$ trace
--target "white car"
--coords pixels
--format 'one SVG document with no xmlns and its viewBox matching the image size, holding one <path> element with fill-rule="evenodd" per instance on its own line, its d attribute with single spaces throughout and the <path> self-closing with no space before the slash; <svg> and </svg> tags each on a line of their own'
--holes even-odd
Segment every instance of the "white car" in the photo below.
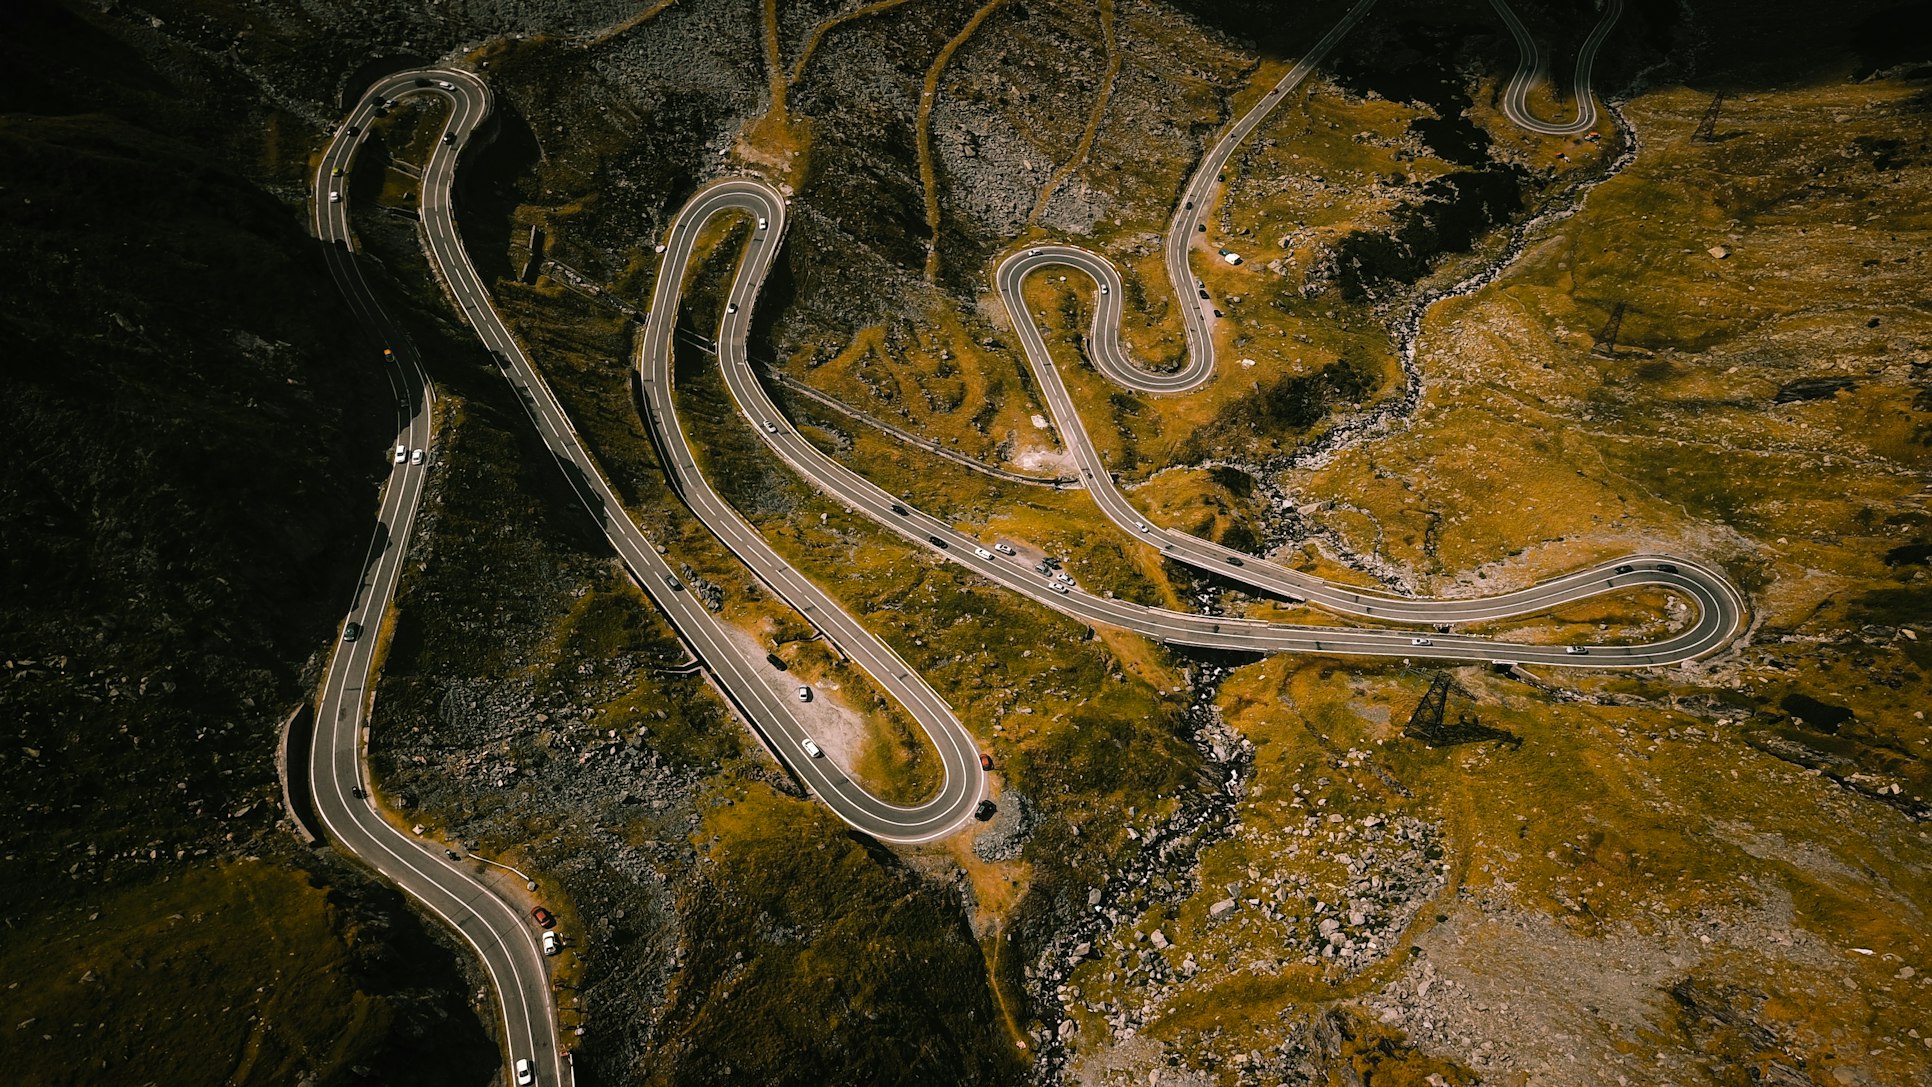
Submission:
<svg viewBox="0 0 1932 1087">
<path fill-rule="evenodd" d="M 1058 581 L 1050 581 L 1045 584 L 1053 591 L 1063 595 L 1068 594 L 1069 591 L 1066 585 Z"/>
<path fill-rule="evenodd" d="M 1010 556 L 1014 556 L 1016 553 L 1015 549 L 1009 545 L 1004 543 L 996 543 L 994 546 L 995 550 L 1002 554 Z"/>
<path fill-rule="evenodd" d="M 765 430 L 769 433 L 776 434 L 778 430 L 777 426 L 773 423 L 767 420 L 764 424 Z"/>
<path fill-rule="evenodd" d="M 437 86 L 445 90 L 453 90 L 454 86 L 451 82 L 444 80 L 438 80 Z"/>
<path fill-rule="evenodd" d="M 768 222 L 766 217 L 760 216 L 757 220 L 757 225 L 759 229 L 764 229 L 768 228 Z"/>
<path fill-rule="evenodd" d="M 812 689 L 808 686 L 801 685 L 797 690 L 797 698 L 802 703 L 808 703 L 812 701 Z"/>
<path fill-rule="evenodd" d="M 1424 637 L 1416 637 L 1411 639 L 1411 645 L 1424 647 L 1432 645 L 1431 639 Z"/>
<path fill-rule="evenodd" d="M 529 1087 L 535 1083 L 535 1075 L 531 1061 L 526 1058 L 516 1060 L 514 1068 L 517 1087 Z"/>
<path fill-rule="evenodd" d="M 562 942 L 560 938 L 555 932 L 546 931 L 541 934 L 542 951 L 545 956 L 556 956 L 562 949 Z"/>
<path fill-rule="evenodd" d="M 332 190 L 329 194 L 329 201 L 332 203 L 339 203 L 341 198 L 339 191 Z"/>
<path fill-rule="evenodd" d="M 1588 653 L 1588 648 L 1584 646 L 1572 645 L 1564 647 L 1566 654 L 1573 655 L 1584 655 Z"/>
<path fill-rule="evenodd" d="M 982 547 L 976 547 L 975 552 L 976 556 L 983 559 L 993 559 L 993 553 Z"/>
<path fill-rule="evenodd" d="M 735 302 L 727 304 L 726 313 L 729 314 L 735 314 L 738 310 L 738 306 Z"/>
<path fill-rule="evenodd" d="M 822 750 L 813 739 L 809 738 L 802 739 L 802 747 L 811 758 L 820 758 L 823 754 Z"/>
<path fill-rule="evenodd" d="M 408 446 L 399 443 L 394 453 L 393 463 L 398 464 L 402 464 L 406 462 L 408 457 Z"/>
<path fill-rule="evenodd" d="M 1143 533 L 1147 533 L 1151 531 L 1149 524 L 1143 521 L 1137 522 L 1138 530 Z"/>
<path fill-rule="evenodd" d="M 420 465 L 424 462 L 425 451 L 419 448 L 412 451 L 410 461 L 411 465 Z"/>
<path fill-rule="evenodd" d="M 1074 583 L 1074 579 L 1068 574 L 1063 571 L 1056 571 L 1053 576 L 1058 581 L 1070 585 Z"/>
<path fill-rule="evenodd" d="M 1110 291 L 1109 285 L 1102 283 L 1099 288 L 1099 293 L 1102 295 L 1108 295 Z"/>
</svg>

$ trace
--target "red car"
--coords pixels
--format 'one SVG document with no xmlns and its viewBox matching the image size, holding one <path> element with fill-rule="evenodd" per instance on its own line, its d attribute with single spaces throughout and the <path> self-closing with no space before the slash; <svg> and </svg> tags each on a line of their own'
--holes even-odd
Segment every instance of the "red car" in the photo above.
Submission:
<svg viewBox="0 0 1932 1087">
<path fill-rule="evenodd" d="M 556 920 L 553 914 L 542 906 L 537 906 L 532 909 L 531 913 L 534 920 L 544 929 L 549 929 L 555 926 Z"/>
<path fill-rule="evenodd" d="M 991 755 L 986 753 L 981 753 L 979 757 L 981 767 L 983 771 L 992 771 L 994 764 Z"/>
</svg>

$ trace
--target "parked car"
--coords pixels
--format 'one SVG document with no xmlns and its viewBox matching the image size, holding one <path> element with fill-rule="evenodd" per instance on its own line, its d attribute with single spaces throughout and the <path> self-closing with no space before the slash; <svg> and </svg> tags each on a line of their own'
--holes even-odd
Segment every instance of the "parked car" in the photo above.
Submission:
<svg viewBox="0 0 1932 1087">
<path fill-rule="evenodd" d="M 994 549 L 1003 554 L 1010 556 L 1016 555 L 1015 549 L 1009 545 L 1003 542 L 994 544 Z"/>
<path fill-rule="evenodd" d="M 808 686 L 802 684 L 797 691 L 797 698 L 802 703 L 808 703 L 812 701 L 813 695 L 812 689 Z"/>
<path fill-rule="evenodd" d="M 531 913 L 532 917 L 539 926 L 544 929 L 554 928 L 556 920 L 553 914 L 541 905 L 533 907 Z"/>
<path fill-rule="evenodd" d="M 998 810 L 991 800 L 981 800 L 975 810 L 975 818 L 981 821 L 989 820 Z"/>
<path fill-rule="evenodd" d="M 994 763 L 991 755 L 987 753 L 980 753 L 979 758 L 980 764 L 983 771 L 990 771 L 994 768 Z"/>
<path fill-rule="evenodd" d="M 542 935 L 542 951 L 545 956 L 554 956 L 560 953 L 562 946 L 561 938 L 554 932 L 545 931 Z"/>
</svg>

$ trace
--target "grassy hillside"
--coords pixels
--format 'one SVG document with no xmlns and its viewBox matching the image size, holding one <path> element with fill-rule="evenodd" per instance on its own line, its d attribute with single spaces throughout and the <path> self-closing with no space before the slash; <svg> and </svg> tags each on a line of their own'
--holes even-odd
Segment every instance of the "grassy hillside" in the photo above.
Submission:
<svg viewBox="0 0 1932 1087">
<path fill-rule="evenodd" d="M 180 68 L 164 71 L 86 22 L 30 3 L 0 15 L 0 230 L 0 421 L 9 445 L 0 469 L 1 716 L 11 734 L 0 759 L 15 799 L 0 845 L 8 877 L 0 887 L 1 951 L 17 1008 L 4 1046 L 28 1081 L 207 1083 L 211 1074 L 237 1082 L 358 1082 L 372 1067 L 407 1071 L 420 1082 L 472 1082 L 495 1061 L 463 996 L 471 983 L 406 910 L 325 855 L 302 852 L 282 828 L 273 754 L 282 720 L 312 682 L 318 648 L 329 643 L 372 524 L 386 390 L 351 328 L 297 209 L 272 196 L 201 137 L 236 121 L 217 112 L 224 97 Z"/>
</svg>

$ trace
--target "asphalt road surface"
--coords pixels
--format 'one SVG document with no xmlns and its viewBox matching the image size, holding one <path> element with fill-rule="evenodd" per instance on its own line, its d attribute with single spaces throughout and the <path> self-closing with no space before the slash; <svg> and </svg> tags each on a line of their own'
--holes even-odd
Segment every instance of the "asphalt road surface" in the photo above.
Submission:
<svg viewBox="0 0 1932 1087">
<path fill-rule="evenodd" d="M 1601 3 L 1603 14 L 1579 50 L 1574 74 L 1572 90 L 1577 104 L 1577 116 L 1573 121 L 1561 124 L 1537 120 L 1528 109 L 1527 96 L 1534 87 L 1547 79 L 1547 61 L 1533 37 L 1506 0 L 1491 0 L 1491 4 L 1509 27 L 1519 50 L 1519 65 L 1506 88 L 1502 100 L 1502 110 L 1511 121 L 1521 127 L 1545 135 L 1574 135 L 1590 131 L 1597 123 L 1597 109 L 1592 93 L 1592 70 L 1597 52 L 1614 27 L 1622 12 L 1623 0 L 1611 0 Z"/>
<path fill-rule="evenodd" d="M 375 654 L 432 458 L 412 464 L 414 451 L 430 449 L 428 406 L 434 395 L 412 344 L 382 309 L 362 272 L 348 218 L 348 178 L 359 143 L 381 102 L 424 93 L 446 100 L 451 108 L 444 127 L 453 142 L 439 141 L 424 172 L 422 194 L 425 216 L 447 215 L 449 190 L 459 151 L 484 115 L 488 96 L 475 76 L 453 70 L 400 73 L 381 80 L 358 102 L 322 156 L 316 178 L 314 226 L 336 282 L 371 340 L 368 359 L 344 360 L 344 365 L 381 365 L 399 403 L 397 444 L 407 451 L 402 463 L 394 463 L 381 499 L 378 529 L 366 560 L 363 580 L 344 623 L 358 623 L 363 631 L 355 641 L 337 640 L 319 703 L 310 777 L 317 814 L 335 844 L 391 880 L 462 936 L 478 954 L 497 991 L 510 1061 L 531 1060 L 539 1083 L 569 1084 L 571 1074 L 558 1047 L 555 1013 L 535 927 L 520 908 L 496 896 L 467 866 L 388 822 L 369 800 L 364 770 L 364 730 Z"/>
<path fill-rule="evenodd" d="M 1105 473 L 1082 476 L 1128 532 L 1174 557 L 1235 577 L 1255 567 L 1267 578 L 1292 578 L 1299 597 L 1363 616 L 1445 624 L 1537 612 L 1609 591 L 1646 584 L 1671 586 L 1697 603 L 1698 619 L 1687 629 L 1650 643 L 1576 647 L 1505 642 L 1448 633 L 1302 626 L 1205 616 L 1143 606 L 1052 581 L 985 541 L 917 508 L 914 500 L 891 494 L 823 452 L 799 434 L 769 397 L 746 355 L 745 342 L 757 290 L 778 250 L 785 206 L 782 194 L 760 179 L 732 179 L 715 183 L 696 194 L 673 219 L 639 365 L 647 384 L 662 383 L 669 368 L 670 323 L 693 244 L 706 223 L 722 213 L 764 217 L 773 227 L 754 231 L 731 291 L 717 347 L 728 389 L 756 432 L 781 458 L 822 490 L 913 543 L 1025 596 L 1092 624 L 1120 627 L 1168 643 L 1264 653 L 1299 652 L 1619 668 L 1666 666 L 1712 652 L 1728 644 L 1743 616 L 1743 598 L 1719 575 L 1691 561 L 1667 556 L 1632 556 L 1498 597 L 1432 601 L 1392 597 L 1328 583 L 1170 530 L 1139 530 L 1137 516 Z M 667 399 L 653 395 L 648 425 L 688 493 L 703 478 Z M 1043 348 L 1029 357 L 1070 444 L 1078 434 L 1089 458 L 1093 450 Z M 740 533 L 744 522 L 712 496 L 693 507 L 715 533 Z"/>
</svg>

